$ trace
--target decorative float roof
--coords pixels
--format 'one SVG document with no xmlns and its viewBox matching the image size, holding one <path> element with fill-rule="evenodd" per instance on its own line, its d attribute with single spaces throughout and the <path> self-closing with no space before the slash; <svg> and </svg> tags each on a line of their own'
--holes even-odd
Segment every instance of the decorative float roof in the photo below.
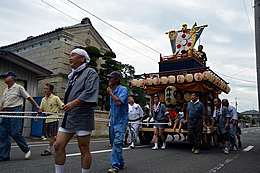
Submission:
<svg viewBox="0 0 260 173">
<path fill-rule="evenodd" d="M 167 86 L 172 85 L 179 89 L 189 91 L 194 91 L 207 92 L 212 91 L 215 96 L 223 91 L 227 94 L 230 92 L 230 88 L 228 85 L 228 83 L 215 73 L 208 67 L 206 65 L 202 58 L 202 53 L 194 48 L 194 44 L 195 45 L 202 32 L 207 25 L 197 27 L 196 21 L 191 29 L 188 29 L 186 23 L 183 24 L 181 30 L 177 31 L 173 30 L 165 33 L 169 36 L 172 47 L 173 55 L 168 56 L 160 57 L 159 68 L 159 72 L 155 73 L 145 73 L 141 75 L 137 75 L 138 79 L 133 79 L 131 82 L 132 85 L 138 87 L 143 87 L 147 90 L 147 94 L 153 94 L 159 92 L 167 87 Z"/>
</svg>

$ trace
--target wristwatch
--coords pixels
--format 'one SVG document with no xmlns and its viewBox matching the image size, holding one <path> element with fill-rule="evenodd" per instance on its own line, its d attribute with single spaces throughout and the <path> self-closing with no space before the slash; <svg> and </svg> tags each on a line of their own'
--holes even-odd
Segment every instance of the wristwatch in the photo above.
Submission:
<svg viewBox="0 0 260 173">
<path fill-rule="evenodd" d="M 41 107 L 37 106 L 36 109 L 39 109 Z"/>
</svg>

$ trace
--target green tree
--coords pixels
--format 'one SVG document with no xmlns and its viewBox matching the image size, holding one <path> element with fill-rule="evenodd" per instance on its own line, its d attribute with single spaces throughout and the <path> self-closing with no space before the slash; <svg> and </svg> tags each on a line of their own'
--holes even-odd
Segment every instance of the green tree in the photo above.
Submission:
<svg viewBox="0 0 260 173">
<path fill-rule="evenodd" d="M 96 64 L 97 59 L 101 56 L 100 51 L 99 49 L 93 46 L 88 46 L 84 48 L 88 54 L 90 58 L 90 62 L 88 63 L 89 67 L 90 67 L 96 70 L 97 74 L 98 73 L 97 62 Z"/>
<path fill-rule="evenodd" d="M 108 86 L 108 81 L 106 77 L 109 74 L 114 71 L 118 71 L 119 69 L 118 65 L 120 64 L 118 62 L 114 60 L 116 58 L 116 54 L 113 52 L 110 51 L 106 52 L 102 58 L 103 62 L 100 66 L 101 66 L 101 69 L 99 70 L 100 84 L 100 94 L 101 98 L 99 98 L 99 106 L 101 106 L 102 111 L 104 108 L 108 111 L 110 108 L 110 97 L 111 96 L 107 95 L 106 90 Z"/>
<path fill-rule="evenodd" d="M 146 99 L 145 97 L 147 93 L 145 89 L 143 88 L 133 87 L 131 84 L 132 78 L 133 80 L 136 76 L 135 75 L 135 69 L 132 65 L 128 64 L 122 64 L 119 66 L 122 74 L 123 82 L 121 83 L 125 83 L 125 84 L 129 91 L 129 93 L 134 99 L 136 103 L 140 104 L 141 107 L 144 107 L 146 104 Z"/>
</svg>

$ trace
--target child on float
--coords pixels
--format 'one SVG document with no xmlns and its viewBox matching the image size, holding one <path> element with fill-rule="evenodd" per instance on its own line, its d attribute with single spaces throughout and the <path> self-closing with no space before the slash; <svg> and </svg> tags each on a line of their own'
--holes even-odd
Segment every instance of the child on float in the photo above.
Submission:
<svg viewBox="0 0 260 173">
<path fill-rule="evenodd" d="M 169 116 L 171 118 L 172 122 L 176 120 L 177 119 L 176 112 L 174 109 L 174 105 L 172 104 L 170 104 L 168 108 Z M 173 134 L 172 136 L 172 140 L 170 141 L 173 141 L 175 139 Z M 178 134 L 179 136 L 179 140 L 181 140 L 181 138 L 180 134 Z M 168 120 L 168 117 L 164 118 L 167 120 Z"/>
<path fill-rule="evenodd" d="M 179 123 L 179 127 L 177 131 L 178 132 L 180 132 L 182 126 L 182 122 L 185 121 L 186 110 L 183 106 L 183 103 L 182 102 L 178 102 L 177 105 L 177 109 L 178 107 L 177 112 L 177 117 L 174 124 L 173 131 L 174 133 L 177 126 L 178 122 Z"/>
</svg>

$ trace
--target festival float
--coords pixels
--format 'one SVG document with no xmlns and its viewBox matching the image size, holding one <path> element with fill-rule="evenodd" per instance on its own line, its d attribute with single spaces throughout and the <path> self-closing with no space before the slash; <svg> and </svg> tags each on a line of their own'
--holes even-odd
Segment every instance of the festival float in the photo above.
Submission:
<svg viewBox="0 0 260 173">
<path fill-rule="evenodd" d="M 206 112 L 206 124 L 211 126 L 211 119 L 214 109 L 213 99 L 217 97 L 222 92 L 227 94 L 231 91 L 228 83 L 208 67 L 206 65 L 206 61 L 203 57 L 203 52 L 194 48 L 199 38 L 203 31 L 208 25 L 198 26 L 196 22 L 189 30 L 186 23 L 182 24 L 182 28 L 178 31 L 172 30 L 166 33 L 170 39 L 173 55 L 167 56 L 160 56 L 159 68 L 159 72 L 155 73 L 144 73 L 131 81 L 132 86 L 141 87 L 147 90 L 147 94 L 150 95 L 150 109 L 153 104 L 153 94 L 159 94 L 160 102 L 166 105 L 166 106 L 170 104 L 176 105 L 178 101 L 183 101 L 185 108 L 190 99 L 190 92 L 195 91 L 199 93 L 199 99 L 204 105 Z M 211 129 L 207 128 L 204 128 L 202 141 L 205 148 L 208 149 L 211 145 L 212 139 L 216 147 L 219 146 L 219 142 L 217 141 L 216 128 Z M 152 125 L 147 126 L 142 124 L 139 131 L 139 139 L 142 144 L 149 144 L 153 137 L 153 130 Z M 172 132 L 172 126 L 167 126 L 164 131 L 165 135 L 170 134 L 175 134 L 176 132 Z M 186 134 L 189 132 L 183 123 L 181 133 Z"/>
</svg>

